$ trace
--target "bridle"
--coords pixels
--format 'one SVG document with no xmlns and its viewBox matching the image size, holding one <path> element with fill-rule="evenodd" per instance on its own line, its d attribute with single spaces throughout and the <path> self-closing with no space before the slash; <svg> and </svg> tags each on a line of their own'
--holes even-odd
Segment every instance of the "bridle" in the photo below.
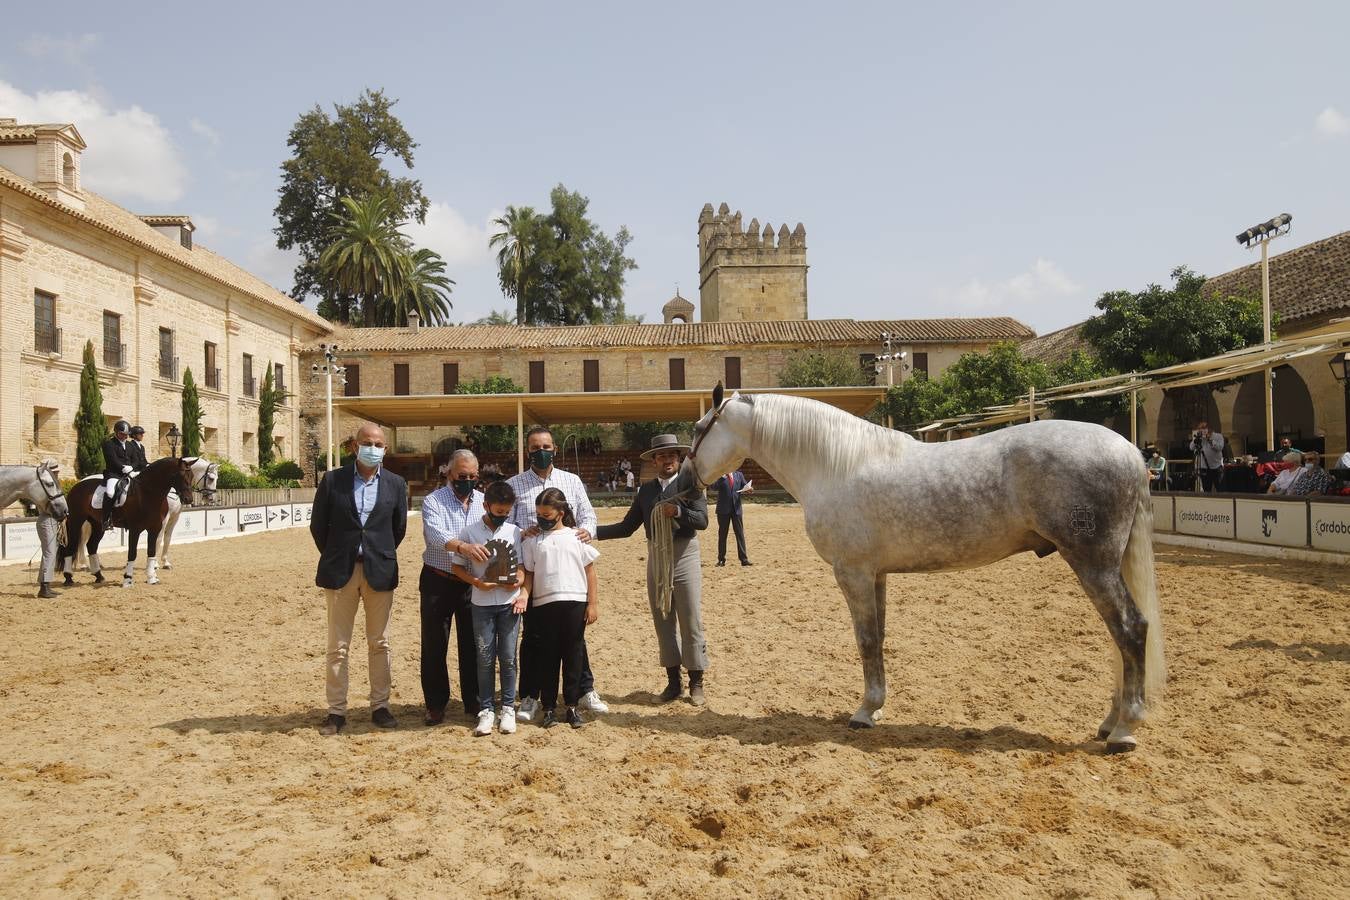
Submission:
<svg viewBox="0 0 1350 900">
<path fill-rule="evenodd" d="M 689 452 L 686 458 L 693 464 L 699 447 L 704 438 L 721 415 L 727 404 L 731 402 L 731 398 L 727 398 L 713 411 L 712 417 L 701 430 L 697 429 Z M 691 465 L 690 470 L 693 478 L 701 491 L 707 488 L 711 485 L 705 482 L 699 477 L 696 466 Z"/>
<path fill-rule="evenodd" d="M 189 483 L 188 486 L 190 491 L 201 493 L 208 501 L 213 498 L 217 488 L 208 488 L 207 486 L 213 474 L 218 474 L 219 464 L 212 462 L 211 461 L 203 472 L 201 476 L 197 481 Z"/>
<path fill-rule="evenodd" d="M 56 479 L 54 470 L 45 463 L 35 467 L 37 479 L 49 503 L 65 495 Z"/>
</svg>

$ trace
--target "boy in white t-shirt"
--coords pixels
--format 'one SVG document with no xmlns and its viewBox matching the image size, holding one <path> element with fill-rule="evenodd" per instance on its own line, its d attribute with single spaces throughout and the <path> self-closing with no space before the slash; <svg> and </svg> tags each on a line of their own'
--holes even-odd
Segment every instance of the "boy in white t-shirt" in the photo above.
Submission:
<svg viewBox="0 0 1350 900">
<path fill-rule="evenodd" d="M 518 566 L 516 580 L 508 584 L 498 584 L 483 580 L 489 565 L 457 552 L 453 556 L 452 574 L 473 587 L 471 598 L 477 657 L 479 712 L 474 736 L 490 735 L 494 721 L 493 693 L 494 669 L 500 661 L 501 699 L 500 733 L 510 734 L 515 732 L 516 651 L 520 620 L 528 598 L 522 570 Z M 519 561 L 521 550 L 520 528 L 507 521 L 515 504 L 515 492 L 506 481 L 491 483 L 484 493 L 485 515 L 467 524 L 458 539 L 462 544 L 486 550 L 489 541 L 503 541 L 512 546 Z"/>
<path fill-rule="evenodd" d="M 533 598 L 532 615 L 539 631 L 537 670 L 544 714 L 541 724 L 545 729 L 557 724 L 556 711 L 560 664 L 562 669 L 563 697 L 566 708 L 565 721 L 575 729 L 587 724 L 576 709 L 582 695 L 582 677 L 585 666 L 585 627 L 598 620 L 597 579 L 593 564 L 599 553 L 592 544 L 582 543 L 575 534 L 576 520 L 564 493 L 558 488 L 545 488 L 535 500 L 539 532 L 523 542 L 522 562 L 525 572 L 525 591 Z"/>
</svg>

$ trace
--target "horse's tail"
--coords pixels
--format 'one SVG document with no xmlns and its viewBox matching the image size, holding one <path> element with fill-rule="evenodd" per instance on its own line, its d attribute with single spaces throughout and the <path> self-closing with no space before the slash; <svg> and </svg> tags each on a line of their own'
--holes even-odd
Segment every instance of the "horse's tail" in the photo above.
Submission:
<svg viewBox="0 0 1350 900">
<path fill-rule="evenodd" d="M 1163 639 L 1163 629 L 1154 566 L 1152 502 L 1146 472 L 1138 490 L 1137 505 L 1122 563 L 1122 573 L 1127 589 L 1147 623 L 1145 647 L 1144 696 L 1146 707 L 1155 708 L 1161 701 L 1166 680 L 1166 668 Z"/>
</svg>

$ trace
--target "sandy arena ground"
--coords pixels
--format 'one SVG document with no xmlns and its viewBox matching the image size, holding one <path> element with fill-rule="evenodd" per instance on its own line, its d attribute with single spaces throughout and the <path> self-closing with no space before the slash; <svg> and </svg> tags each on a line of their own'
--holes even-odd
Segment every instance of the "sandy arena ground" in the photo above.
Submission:
<svg viewBox="0 0 1350 900">
<path fill-rule="evenodd" d="M 594 670 L 614 712 L 581 731 L 523 726 L 517 735 L 474 739 L 465 720 L 430 730 L 421 724 L 416 576 L 423 542 L 416 519 L 401 553 L 405 582 L 395 598 L 395 732 L 368 723 L 364 643 L 353 648 L 351 732 L 320 738 L 324 601 L 312 582 L 316 553 L 303 530 L 176 547 L 175 568 L 158 588 L 79 585 L 51 603 L 33 599 L 32 570 L 0 568 L 0 817 L 0 882 L 6 895 L 390 895 L 485 893 L 536 896 L 934 895 L 941 896 L 1343 896 L 1350 879 L 1350 769 L 1343 744 L 1350 719 L 1350 572 L 1160 547 L 1159 568 L 1172 676 L 1167 709 L 1142 731 L 1139 752 L 1108 758 L 1091 738 L 1107 698 L 1106 632 L 1061 560 L 1023 555 L 979 571 L 937 576 L 892 576 L 887 661 L 891 692 L 882 726 L 865 733 L 844 728 L 861 692 L 861 672 L 842 596 L 803 536 L 798 508 L 749 507 L 746 521 L 754 567 L 713 568 L 715 540 L 704 539 L 704 611 L 713 659 L 707 709 L 654 703 L 663 683 L 642 584 L 641 538 L 601 544 L 602 621 L 588 635 Z"/>
</svg>

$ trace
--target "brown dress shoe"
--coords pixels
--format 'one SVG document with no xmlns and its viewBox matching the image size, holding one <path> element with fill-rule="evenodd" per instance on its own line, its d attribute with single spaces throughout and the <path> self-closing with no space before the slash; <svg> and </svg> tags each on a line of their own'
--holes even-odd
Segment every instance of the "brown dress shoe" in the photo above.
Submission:
<svg viewBox="0 0 1350 900">
<path fill-rule="evenodd" d="M 344 716 L 333 714 L 329 714 L 320 729 L 320 734 L 326 736 L 330 736 L 338 734 L 344 729 L 346 721 Z"/>
<path fill-rule="evenodd" d="M 438 709 L 427 709 L 423 723 L 427 726 L 434 726 L 442 724 L 444 720 L 444 708 Z"/>
<path fill-rule="evenodd" d="M 372 723 L 378 727 L 384 729 L 392 729 L 397 727 L 397 721 L 388 708 L 381 707 L 374 710 L 372 714 Z"/>
</svg>

